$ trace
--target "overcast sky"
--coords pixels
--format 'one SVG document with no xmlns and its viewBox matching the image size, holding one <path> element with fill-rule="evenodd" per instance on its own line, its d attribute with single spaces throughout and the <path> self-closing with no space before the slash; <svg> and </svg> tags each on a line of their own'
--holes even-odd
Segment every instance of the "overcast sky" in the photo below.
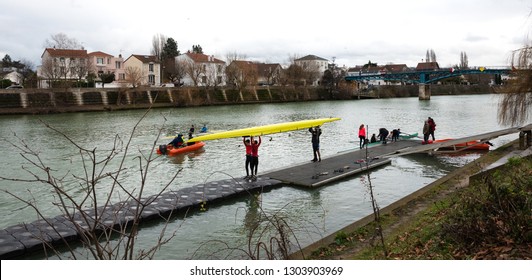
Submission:
<svg viewBox="0 0 532 280">
<path fill-rule="evenodd" d="M 45 40 L 55 34 L 62 33 L 79 41 L 89 52 L 100 51 L 117 56 L 121 53 L 125 58 L 132 54 L 150 54 L 154 35 L 161 34 L 175 39 L 181 52 L 185 52 L 197 44 L 201 45 L 205 54 L 211 54 L 225 61 L 228 53 L 238 53 L 249 60 L 286 64 L 290 57 L 312 54 L 346 66 L 362 65 L 370 61 L 381 65 L 389 63 L 404 63 L 412 67 L 425 58 L 427 49 L 433 49 L 441 67 L 447 67 L 460 63 L 460 52 L 467 52 L 470 66 L 507 66 L 511 51 L 523 46 L 531 31 L 532 0 L 347 0 L 270 0 L 266 1 L 240 0 L 204 0 L 200 1 L 162 0 L 90 0 L 2 0 L 0 7 L 0 59 L 9 54 L 13 60 L 28 60 L 39 66 Z"/>
</svg>

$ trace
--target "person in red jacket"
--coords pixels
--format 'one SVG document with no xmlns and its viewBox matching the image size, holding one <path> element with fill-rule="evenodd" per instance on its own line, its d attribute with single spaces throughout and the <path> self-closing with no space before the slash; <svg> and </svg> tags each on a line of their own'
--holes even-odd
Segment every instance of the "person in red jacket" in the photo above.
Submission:
<svg viewBox="0 0 532 280">
<path fill-rule="evenodd" d="M 428 117 L 429 131 L 429 135 L 432 136 L 432 139 L 434 142 L 435 138 L 434 133 L 436 128 L 436 124 L 434 120 L 430 117 Z"/>
<path fill-rule="evenodd" d="M 249 169 L 252 159 L 251 154 L 252 148 L 251 143 L 249 138 L 245 137 L 243 137 L 243 143 L 245 147 L 246 158 L 245 162 L 246 176 L 245 175 L 244 179 L 250 179 L 251 177 L 249 173 Z"/>
<path fill-rule="evenodd" d="M 250 163 L 251 170 L 252 176 L 251 174 L 251 178 L 254 182 L 257 178 L 258 170 L 259 158 L 258 151 L 259 147 L 261 144 L 261 136 L 259 136 L 259 140 L 254 140 L 254 137 L 251 137 L 251 165 Z"/>
<path fill-rule="evenodd" d="M 366 143 L 366 130 L 364 124 L 361 124 L 359 128 L 358 135 L 360 140 L 359 147 L 360 145 L 360 149 L 362 149 Z"/>
</svg>

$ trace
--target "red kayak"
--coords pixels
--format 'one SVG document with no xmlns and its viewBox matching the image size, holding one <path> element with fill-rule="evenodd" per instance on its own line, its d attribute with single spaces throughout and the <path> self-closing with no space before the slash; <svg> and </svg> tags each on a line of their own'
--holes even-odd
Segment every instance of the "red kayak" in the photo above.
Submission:
<svg viewBox="0 0 532 280">
<path fill-rule="evenodd" d="M 474 140 L 476 141 L 471 141 L 457 144 L 449 146 L 438 148 L 441 150 L 463 150 L 461 149 L 470 150 L 489 150 L 490 146 L 488 143 L 483 143 L 478 140 Z M 434 141 L 434 143 L 440 143 L 455 139 L 439 139 Z"/>
<path fill-rule="evenodd" d="M 158 153 L 156 154 L 165 154 L 170 156 L 174 156 L 180 154 L 194 151 L 198 150 L 205 146 L 205 142 L 197 142 L 193 144 L 176 148 L 169 148 L 168 149 L 166 145 L 160 145 L 156 152 Z"/>
</svg>

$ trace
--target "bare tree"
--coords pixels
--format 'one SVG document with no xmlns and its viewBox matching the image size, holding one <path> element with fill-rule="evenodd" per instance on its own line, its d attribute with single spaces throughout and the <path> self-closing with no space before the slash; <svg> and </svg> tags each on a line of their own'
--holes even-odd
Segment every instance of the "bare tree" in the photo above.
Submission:
<svg viewBox="0 0 532 280">
<path fill-rule="evenodd" d="M 153 36 L 152 41 L 152 45 L 151 54 L 155 56 L 159 62 L 163 60 L 162 54 L 163 56 L 163 50 L 165 45 L 167 41 L 167 37 L 161 34 L 157 34 Z"/>
<path fill-rule="evenodd" d="M 295 64 L 291 64 L 288 68 L 283 71 L 282 70 L 281 80 L 281 84 L 284 85 L 290 85 L 299 86 L 303 84 L 304 78 L 305 77 L 304 70 L 299 66 Z"/>
<path fill-rule="evenodd" d="M 74 60 L 70 60 L 70 67 L 72 76 L 75 76 L 79 82 L 80 81 L 86 78 L 90 71 L 93 67 L 92 60 L 91 60 L 87 58 L 81 58 Z"/>
<path fill-rule="evenodd" d="M 187 73 L 189 77 L 190 77 L 194 84 L 194 86 L 198 86 L 199 83 L 202 76 L 205 75 L 206 70 L 204 65 L 196 63 L 193 61 L 187 61 L 184 63 L 186 75 Z"/>
<path fill-rule="evenodd" d="M 180 170 L 170 180 L 155 196 L 145 197 L 144 190 L 151 163 L 155 160 L 154 153 L 156 141 L 148 153 L 140 151 L 137 157 L 140 175 L 140 183 L 132 189 L 128 189 L 128 184 L 123 184 L 122 179 L 123 174 L 127 172 L 126 162 L 132 139 L 137 127 L 146 116 L 149 111 L 148 109 L 133 128 L 128 138 L 124 140 L 116 134 L 112 149 L 97 153 L 97 148 L 87 149 L 77 144 L 67 135 L 45 123 L 46 127 L 59 135 L 78 150 L 84 175 L 71 174 L 72 178 L 68 179 L 66 175 L 57 175 L 54 167 L 48 166 L 38 151 L 33 150 L 34 146 L 14 134 L 18 142 L 10 142 L 14 148 L 21 151 L 21 155 L 27 162 L 27 167 L 23 168 L 28 174 L 29 178 L 10 178 L 0 177 L 0 181 L 5 181 L 27 182 L 35 184 L 41 184 L 50 188 L 58 199 L 54 204 L 59 208 L 66 221 L 73 226 L 89 256 L 94 259 L 136 259 L 152 258 L 161 246 L 169 241 L 175 235 L 175 231 L 168 237 L 164 236 L 168 223 L 163 229 L 159 238 L 154 246 L 145 250 L 135 250 L 143 210 L 152 203 L 172 184 Z M 4 191 L 8 194 L 21 201 L 35 210 L 39 218 L 44 222 L 43 227 L 52 228 L 57 235 L 61 236 L 52 219 L 48 219 L 34 201 L 26 199 L 16 194 Z M 68 180 L 75 180 L 83 190 L 81 197 L 72 194 L 66 186 Z M 67 257 L 77 259 L 78 255 L 74 252 L 73 243 L 70 239 L 62 239 L 62 243 L 67 249 Z M 112 200 L 118 192 L 126 195 L 127 199 L 121 203 L 113 204 Z M 41 238 L 46 250 L 50 250 L 62 257 L 56 250 L 54 245 Z M 99 193 L 102 189 L 101 185 L 105 185 L 105 190 L 109 193 L 102 197 Z M 160 129 L 156 139 L 159 139 L 162 129 Z M 167 223 L 172 211 L 165 218 Z"/>
<path fill-rule="evenodd" d="M 186 62 L 179 60 L 178 62 L 175 58 L 173 59 L 166 59 L 164 65 L 165 77 L 175 85 L 180 86 L 182 82 L 182 80 L 186 74 Z"/>
<path fill-rule="evenodd" d="M 56 58 L 47 58 L 43 59 L 41 67 L 41 73 L 48 81 L 49 86 L 52 87 L 54 82 L 59 80 L 61 76 L 60 69 Z"/>
<path fill-rule="evenodd" d="M 437 62 L 436 57 L 436 55 L 433 49 L 427 49 L 426 54 L 426 62 Z"/>
<path fill-rule="evenodd" d="M 238 67 L 235 67 L 237 66 L 233 64 L 234 61 L 245 60 L 247 56 L 238 53 L 235 51 L 231 52 L 226 53 L 226 62 L 228 66 L 226 69 L 226 79 L 227 83 L 232 85 L 237 86 Z"/>
<path fill-rule="evenodd" d="M 300 58 L 300 55 L 298 54 L 289 54 L 288 57 L 288 64 L 290 65 L 295 64 L 295 61 Z"/>
<path fill-rule="evenodd" d="M 468 66 L 468 58 L 466 52 L 461 52 L 460 55 L 460 63 L 459 68 L 462 69 L 466 69 L 470 68 Z"/>
<path fill-rule="evenodd" d="M 524 123 L 528 118 L 532 109 L 532 46 L 530 42 L 523 47 L 512 52 L 511 61 L 511 65 L 514 70 L 512 73 L 515 79 L 510 79 L 508 83 L 504 94 L 499 103 L 498 112 L 498 119 L 499 123 L 507 125 L 514 125 Z"/>
<path fill-rule="evenodd" d="M 435 53 L 433 49 L 432 48 L 430 52 L 431 58 L 431 62 L 437 62 L 436 54 Z"/>
<path fill-rule="evenodd" d="M 235 60 L 226 68 L 226 76 L 228 80 L 232 84 L 237 88 L 241 90 L 251 85 L 256 85 L 258 80 L 258 69 L 256 64 L 249 61 L 245 61 Z"/>
<path fill-rule="evenodd" d="M 322 73 L 320 73 L 318 64 L 311 63 L 304 67 L 303 66 L 305 84 L 307 85 L 311 85 L 321 77 Z"/>
<path fill-rule="evenodd" d="M 20 71 L 20 72 L 22 75 L 22 85 L 23 83 L 26 87 L 28 83 L 28 80 L 34 77 L 35 75 L 35 73 L 33 69 L 35 68 L 33 62 L 32 62 L 28 60 L 23 60 L 21 61 L 24 66 Z"/>
<path fill-rule="evenodd" d="M 236 51 L 232 51 L 234 52 L 230 52 L 226 53 L 226 62 L 228 65 L 232 63 L 233 61 L 238 60 L 246 60 L 247 56 L 244 54 L 237 53 Z"/>
<path fill-rule="evenodd" d="M 127 67 L 125 70 L 126 82 L 130 84 L 133 88 L 140 86 L 142 82 L 142 74 L 140 69 L 135 67 Z"/>
<path fill-rule="evenodd" d="M 69 37 L 69 36 L 63 33 L 59 33 L 54 35 L 53 36 L 52 34 L 50 38 L 45 40 L 44 44 L 44 48 L 69 49 L 80 49 L 84 48 L 82 46 L 77 39 Z"/>
</svg>

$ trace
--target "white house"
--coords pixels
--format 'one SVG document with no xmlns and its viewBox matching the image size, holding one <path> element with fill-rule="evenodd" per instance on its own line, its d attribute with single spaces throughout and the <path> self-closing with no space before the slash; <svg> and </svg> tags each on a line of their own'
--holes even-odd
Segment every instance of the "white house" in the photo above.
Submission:
<svg viewBox="0 0 532 280">
<path fill-rule="evenodd" d="M 49 87 L 51 82 L 59 80 L 71 80 L 73 81 L 85 79 L 90 69 L 87 51 L 83 49 L 80 50 L 66 49 L 46 48 L 41 56 L 42 64 L 37 70 L 37 73 L 40 79 L 40 87 Z"/>
<path fill-rule="evenodd" d="M 329 60 L 313 55 L 308 55 L 301 58 L 295 59 L 294 62 L 297 66 L 301 67 L 304 71 L 308 71 L 316 73 L 317 75 L 316 79 L 311 84 L 317 86 L 324 73 L 328 68 L 329 64 Z"/>
<path fill-rule="evenodd" d="M 21 85 L 23 81 L 23 76 L 19 71 L 18 69 L 14 67 L 12 67 L 8 68 L 0 69 L 0 78 L 5 79 L 9 79 L 12 83 Z"/>
<path fill-rule="evenodd" d="M 222 86 L 226 85 L 225 74 L 225 70 L 226 66 L 225 62 L 210 55 L 206 55 L 204 54 L 187 52 L 176 57 L 176 63 L 177 67 L 182 67 L 185 71 L 185 75 L 183 78 L 183 84 L 186 86 Z"/>
</svg>

